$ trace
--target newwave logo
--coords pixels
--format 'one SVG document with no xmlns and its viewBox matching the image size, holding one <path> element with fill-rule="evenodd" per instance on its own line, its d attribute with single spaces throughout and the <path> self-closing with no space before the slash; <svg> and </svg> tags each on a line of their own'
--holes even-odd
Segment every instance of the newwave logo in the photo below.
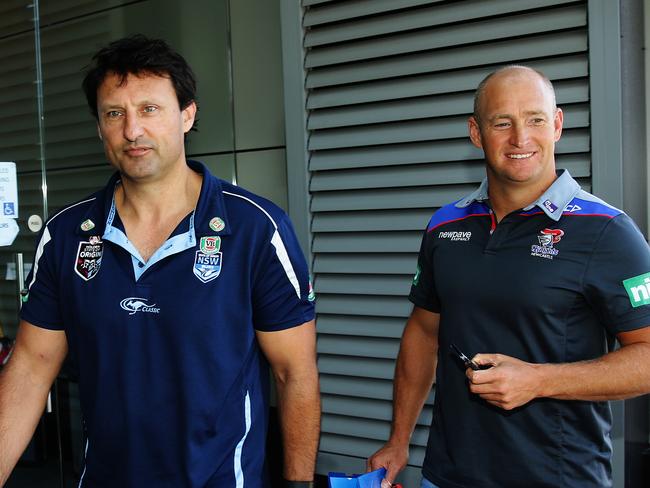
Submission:
<svg viewBox="0 0 650 488">
<path fill-rule="evenodd" d="M 453 241 L 462 241 L 466 242 L 470 240 L 472 233 L 469 231 L 464 232 L 462 231 L 441 231 L 438 236 L 441 239 L 447 239 Z"/>
<path fill-rule="evenodd" d="M 120 303 L 120 307 L 125 310 L 129 312 L 129 315 L 133 315 L 138 312 L 149 313 L 160 313 L 160 308 L 156 307 L 154 303 L 151 305 L 147 304 L 148 299 L 133 297 L 123 299 Z"/>
</svg>

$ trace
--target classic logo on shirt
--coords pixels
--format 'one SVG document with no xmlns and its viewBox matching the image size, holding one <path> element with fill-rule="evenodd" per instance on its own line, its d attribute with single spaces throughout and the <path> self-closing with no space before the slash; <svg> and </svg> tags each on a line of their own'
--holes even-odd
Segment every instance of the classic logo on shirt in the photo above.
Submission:
<svg viewBox="0 0 650 488">
<path fill-rule="evenodd" d="M 624 280 L 622 283 L 628 294 L 632 307 L 636 308 L 642 305 L 646 305 L 650 304 L 650 273 L 641 275 Z"/>
<path fill-rule="evenodd" d="M 95 277 L 99 272 L 101 264 L 103 252 L 103 244 L 99 236 L 90 236 L 89 241 L 81 241 L 79 244 L 78 251 L 76 257 L 74 270 L 83 280 L 88 281 Z"/>
<path fill-rule="evenodd" d="M 461 241 L 465 242 L 470 240 L 472 233 L 469 231 L 464 232 L 456 231 L 444 231 L 438 233 L 438 238 L 443 239 L 447 239 L 451 241 Z"/>
<path fill-rule="evenodd" d="M 193 272 L 198 279 L 204 283 L 208 283 L 218 277 L 220 273 L 222 265 L 222 252 L 215 252 L 211 254 L 207 254 L 201 251 L 196 251 Z"/>
<path fill-rule="evenodd" d="M 133 315 L 138 312 L 147 313 L 153 313 L 160 314 L 160 308 L 156 307 L 155 304 L 149 305 L 147 304 L 148 300 L 144 298 L 132 297 L 123 299 L 120 303 L 120 307 L 124 310 L 128 311 L 129 315 Z"/>
<path fill-rule="evenodd" d="M 538 236 L 539 245 L 535 245 L 531 246 L 531 256 L 539 257 L 552 260 L 560 252 L 553 246 L 558 243 L 564 235 L 564 231 L 560 229 L 543 229 Z"/>
</svg>

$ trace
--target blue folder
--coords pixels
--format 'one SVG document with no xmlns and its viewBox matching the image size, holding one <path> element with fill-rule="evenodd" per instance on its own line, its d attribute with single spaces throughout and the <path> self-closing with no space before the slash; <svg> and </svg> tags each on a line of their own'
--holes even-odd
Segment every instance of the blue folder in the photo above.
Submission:
<svg viewBox="0 0 650 488">
<path fill-rule="evenodd" d="M 328 476 L 329 484 L 329 488 L 381 488 L 381 484 L 386 472 L 385 468 L 382 468 L 368 473 L 348 475 L 344 473 L 330 472 Z"/>
</svg>

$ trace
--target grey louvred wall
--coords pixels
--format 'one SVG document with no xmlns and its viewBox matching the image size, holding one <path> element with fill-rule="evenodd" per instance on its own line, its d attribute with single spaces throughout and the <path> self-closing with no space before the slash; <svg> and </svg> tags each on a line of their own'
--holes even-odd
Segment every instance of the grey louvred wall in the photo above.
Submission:
<svg viewBox="0 0 650 488">
<path fill-rule="evenodd" d="M 557 166 L 569 169 L 585 188 L 590 189 L 590 145 L 587 8 L 586 1 L 507 0 L 418 1 L 414 0 L 303 0 L 304 58 L 311 202 L 313 270 L 318 298 L 319 363 L 323 401 L 323 422 L 318 471 L 359 471 L 368 457 L 389 437 L 393 370 L 402 329 L 411 307 L 407 299 L 422 230 L 435 209 L 471 191 L 484 176 L 482 153 L 468 142 L 466 120 L 472 110 L 473 92 L 479 81 L 496 67 L 517 62 L 543 70 L 555 84 L 558 104 L 565 112 L 565 132 L 557 147 Z M 410 462 L 403 479 L 409 487 L 417 484 L 431 417 L 431 396 L 413 435 Z"/>
</svg>

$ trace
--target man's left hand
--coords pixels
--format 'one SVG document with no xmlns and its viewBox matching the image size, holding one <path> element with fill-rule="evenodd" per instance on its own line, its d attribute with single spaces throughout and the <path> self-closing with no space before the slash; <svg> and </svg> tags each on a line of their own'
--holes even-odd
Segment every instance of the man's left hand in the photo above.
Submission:
<svg viewBox="0 0 650 488">
<path fill-rule="evenodd" d="M 469 380 L 470 391 L 478 395 L 489 403 L 505 410 L 511 410 L 527 403 L 537 397 L 542 379 L 540 369 L 543 365 L 528 363 L 512 357 L 499 354 L 476 354 L 473 359 L 478 365 L 492 365 L 489 369 L 478 370 L 466 369 L 466 375 Z"/>
</svg>

